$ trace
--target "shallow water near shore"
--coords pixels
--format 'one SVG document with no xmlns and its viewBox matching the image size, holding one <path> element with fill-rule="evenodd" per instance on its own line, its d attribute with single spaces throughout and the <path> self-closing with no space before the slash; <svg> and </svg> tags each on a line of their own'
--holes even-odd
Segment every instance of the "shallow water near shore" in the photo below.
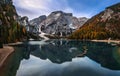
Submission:
<svg viewBox="0 0 120 76">
<path fill-rule="evenodd" d="M 15 50 L 15 51 L 11 59 L 11 63 L 8 65 L 13 65 L 10 70 L 9 70 L 12 76 L 91 76 L 120 76 L 120 47 L 118 46 L 113 46 L 113 45 L 109 43 L 99 42 L 84 41 L 72 40 L 42 40 L 40 41 L 32 41 L 26 42 L 23 44 L 18 45 L 14 46 Z M 9 73 L 8 75 L 10 75 Z"/>
</svg>

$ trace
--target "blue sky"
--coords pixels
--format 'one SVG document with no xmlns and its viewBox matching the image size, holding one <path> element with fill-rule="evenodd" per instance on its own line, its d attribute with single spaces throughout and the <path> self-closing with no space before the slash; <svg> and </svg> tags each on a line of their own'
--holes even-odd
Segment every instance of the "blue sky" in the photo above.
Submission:
<svg viewBox="0 0 120 76">
<path fill-rule="evenodd" d="M 19 15 L 23 16 L 27 16 L 31 19 L 38 17 L 41 15 L 49 15 L 51 12 L 60 10 L 68 13 L 73 13 L 74 16 L 79 17 L 87 17 L 89 18 L 104 10 L 105 8 L 109 6 L 117 3 L 120 2 L 120 0 L 13 0 L 13 2 L 16 7 L 16 9 Z"/>
</svg>

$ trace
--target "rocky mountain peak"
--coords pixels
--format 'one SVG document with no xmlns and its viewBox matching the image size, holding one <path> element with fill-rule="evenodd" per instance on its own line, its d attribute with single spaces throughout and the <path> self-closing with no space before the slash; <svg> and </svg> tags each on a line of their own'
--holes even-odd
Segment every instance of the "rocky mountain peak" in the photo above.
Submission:
<svg viewBox="0 0 120 76">
<path fill-rule="evenodd" d="M 21 17 L 22 16 L 18 16 L 18 23 L 21 25 L 25 26 L 29 25 L 28 17 L 27 16 Z"/>
<path fill-rule="evenodd" d="M 87 20 L 89 19 L 85 17 L 82 17 L 78 18 L 80 22 L 82 19 L 82 21 Z"/>
<path fill-rule="evenodd" d="M 104 21 L 109 20 L 115 16 L 116 15 L 118 15 L 119 18 L 120 10 L 120 3 L 118 3 L 116 4 L 106 8 L 104 12 L 102 13 L 104 13 L 101 17 L 102 19 L 100 20 Z"/>
<path fill-rule="evenodd" d="M 82 18 L 81 17 L 82 21 L 82 22 L 80 22 L 81 20 L 80 20 L 72 15 L 72 13 L 66 13 L 62 11 L 55 11 L 53 12 L 46 17 L 45 15 L 39 17 L 29 21 L 30 25 L 35 27 L 33 29 L 35 33 L 36 30 L 36 33 L 45 33 L 51 35 L 61 36 L 65 36 L 70 35 L 73 31 L 82 26 L 82 24 L 86 22 L 87 20 L 87 18 Z"/>
<path fill-rule="evenodd" d="M 41 23 L 40 28 L 41 26 L 40 31 L 41 31 L 45 33 L 59 35 L 59 36 L 63 36 L 63 33 L 65 35 L 71 32 L 70 29 L 69 24 L 70 26 L 70 21 L 72 18 L 73 17 L 69 14 L 65 13 L 61 11 L 56 11 L 54 12 L 53 12 Z M 67 31 L 68 29 L 69 31 L 70 32 Z"/>
<path fill-rule="evenodd" d="M 75 37 L 77 38 L 84 39 L 106 39 L 111 38 L 116 39 L 120 38 L 120 3 L 116 3 L 118 4 L 115 4 L 111 6 L 106 8 L 105 10 L 94 16 L 90 19 L 78 30 L 73 33 L 73 35 L 71 35 L 71 38 L 74 38 L 74 35 L 79 35 Z"/>
<path fill-rule="evenodd" d="M 46 15 L 41 15 L 43 16 L 39 16 L 39 17 L 29 21 L 30 25 L 36 26 L 40 25 L 41 22 L 46 19 Z"/>
<path fill-rule="evenodd" d="M 72 13 L 66 13 L 62 11 L 55 11 L 50 14 L 51 15 L 60 15 L 65 14 L 63 15 L 73 16 Z"/>
<path fill-rule="evenodd" d="M 86 22 L 88 21 L 88 18 L 84 17 L 80 17 L 79 19 L 78 17 L 78 20 L 81 26 Z"/>
</svg>

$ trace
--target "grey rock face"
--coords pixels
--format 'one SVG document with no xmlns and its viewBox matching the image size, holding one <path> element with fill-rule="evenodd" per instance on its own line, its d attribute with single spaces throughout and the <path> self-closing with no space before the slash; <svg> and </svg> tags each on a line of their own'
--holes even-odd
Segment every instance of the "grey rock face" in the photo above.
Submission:
<svg viewBox="0 0 120 76">
<path fill-rule="evenodd" d="M 36 26 L 40 25 L 41 22 L 47 18 L 45 17 L 47 16 L 43 15 L 39 17 L 29 21 L 30 25 Z"/>
<path fill-rule="evenodd" d="M 75 30 L 81 26 L 82 26 L 80 23 L 78 18 L 74 17 L 72 17 L 72 24 L 71 28 Z"/>
<path fill-rule="evenodd" d="M 111 15 L 115 12 L 114 11 L 110 9 L 106 9 L 103 16 L 101 18 L 103 19 L 101 20 L 105 22 L 108 18 L 109 21 L 111 19 Z"/>
<path fill-rule="evenodd" d="M 43 15 L 39 17 L 29 21 L 30 26 L 34 29 L 31 30 L 31 32 L 37 33 L 41 33 L 39 32 L 40 24 L 40 23 L 46 19 L 46 17 L 47 16 Z"/>
<path fill-rule="evenodd" d="M 37 33 L 41 33 L 41 32 L 52 35 L 62 36 L 66 36 L 70 34 L 75 30 L 82 26 L 84 22 L 85 23 L 88 19 L 87 18 L 83 18 L 79 19 L 73 16 L 72 13 L 67 13 L 60 11 L 57 11 L 53 12 L 49 15 L 47 17 L 44 15 L 39 17 L 32 20 L 29 21 L 31 22 L 29 22 L 31 26 L 34 26 L 34 31 Z"/>
<path fill-rule="evenodd" d="M 30 32 L 32 30 L 32 26 L 31 28 L 28 20 L 28 17 L 26 16 L 22 17 L 20 16 L 19 15 L 17 20 L 19 24 L 27 28 L 25 29 Z"/>
<path fill-rule="evenodd" d="M 57 11 L 53 12 L 48 16 L 46 20 L 41 23 L 40 26 L 41 27 L 40 30 L 45 33 L 56 35 L 61 36 L 65 36 L 72 33 L 72 30 L 69 25 L 71 24 L 72 20 L 72 15 L 73 14 L 69 13 L 68 14 L 61 11 Z"/>
<path fill-rule="evenodd" d="M 79 24 L 82 26 L 86 21 L 87 23 L 88 18 L 84 17 L 80 17 L 82 18 L 78 18 L 79 22 Z"/>
<path fill-rule="evenodd" d="M 24 26 L 28 25 L 29 24 L 28 19 L 28 17 L 27 16 L 21 17 L 20 16 L 18 17 L 19 23 L 20 24 Z"/>
</svg>

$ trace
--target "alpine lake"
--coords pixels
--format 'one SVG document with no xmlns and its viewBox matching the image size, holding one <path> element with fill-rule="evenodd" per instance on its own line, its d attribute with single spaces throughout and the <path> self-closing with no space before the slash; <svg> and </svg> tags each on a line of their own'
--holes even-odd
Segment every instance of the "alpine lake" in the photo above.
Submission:
<svg viewBox="0 0 120 76">
<path fill-rule="evenodd" d="M 114 43 L 97 42 L 87 41 L 74 40 L 56 39 L 52 39 L 54 40 L 49 40 L 31 41 L 27 41 L 22 43 L 22 44 L 12 46 L 16 49 L 15 50 L 14 53 L 10 56 L 8 64 L 9 64 L 5 73 L 6 73 L 6 76 L 120 76 L 120 46 L 114 45 Z"/>
</svg>

